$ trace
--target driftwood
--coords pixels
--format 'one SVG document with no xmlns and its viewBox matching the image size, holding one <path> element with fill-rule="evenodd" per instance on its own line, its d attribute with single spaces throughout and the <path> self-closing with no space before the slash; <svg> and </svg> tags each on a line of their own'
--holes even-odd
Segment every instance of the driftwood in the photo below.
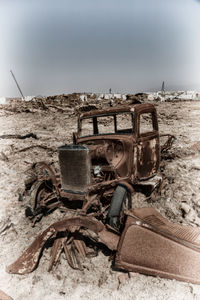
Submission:
<svg viewBox="0 0 200 300">
<path fill-rule="evenodd" d="M 37 135 L 32 133 L 27 133 L 29 134 L 23 135 L 14 134 L 2 135 L 0 137 L 2 139 L 22 139 L 31 138 L 29 137 L 36 139 L 37 139 Z"/>
<path fill-rule="evenodd" d="M 57 151 L 56 150 L 56 149 L 42 145 L 31 145 L 33 146 L 29 146 L 16 151 L 14 152 L 17 153 L 24 152 L 31 149 L 36 148 L 41 148 L 45 150 L 49 150 L 53 152 Z"/>
</svg>

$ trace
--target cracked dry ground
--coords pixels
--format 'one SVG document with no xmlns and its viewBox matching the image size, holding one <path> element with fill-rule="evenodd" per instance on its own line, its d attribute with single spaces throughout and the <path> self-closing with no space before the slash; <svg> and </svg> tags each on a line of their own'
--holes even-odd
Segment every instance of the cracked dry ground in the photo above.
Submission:
<svg viewBox="0 0 200 300">
<path fill-rule="evenodd" d="M 55 110 L 38 110 L 33 113 L 8 113 L 1 110 L 0 122 L 1 134 L 19 134 L 23 135 L 30 132 L 37 134 L 38 140 L 30 138 L 24 140 L 12 139 L 0 139 L 0 151 L 7 155 L 8 161 L 1 155 L 0 164 L 0 186 L 1 194 L 0 225 L 3 230 L 0 236 L 0 289 L 7 293 L 15 300 L 28 299 L 123 299 L 200 299 L 200 286 L 156 277 L 135 274 L 119 285 L 119 280 L 120 273 L 113 271 L 111 267 L 112 263 L 107 256 L 100 252 L 97 257 L 85 259 L 83 271 L 75 271 L 70 268 L 62 255 L 57 266 L 51 272 L 47 272 L 49 260 L 49 249 L 45 251 L 40 261 L 39 267 L 32 273 L 27 275 L 10 275 L 5 272 L 5 267 L 14 261 L 34 239 L 36 235 L 56 220 L 65 216 L 58 210 L 43 219 L 33 228 L 24 215 L 24 203 L 18 201 L 19 195 L 24 187 L 25 172 L 32 163 L 38 161 L 57 162 L 57 152 L 52 150 L 66 143 L 72 143 L 72 132 L 76 130 L 76 118 L 73 112 L 62 112 Z M 173 221 L 194 226 L 200 226 L 200 131 L 200 102 L 189 102 L 156 103 L 159 119 L 160 133 L 172 133 L 177 137 L 169 153 L 168 158 L 162 161 L 161 168 L 164 178 L 161 195 L 153 195 L 150 200 L 139 194 L 133 198 L 133 207 L 151 206 L 155 208 L 164 216 Z M 19 153 L 19 150 L 34 145 L 42 145 L 51 149 L 33 148 Z"/>
</svg>

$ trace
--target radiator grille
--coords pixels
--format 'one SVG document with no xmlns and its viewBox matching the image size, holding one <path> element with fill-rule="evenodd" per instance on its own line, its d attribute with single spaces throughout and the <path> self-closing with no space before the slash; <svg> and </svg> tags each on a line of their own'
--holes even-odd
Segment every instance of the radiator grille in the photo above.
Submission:
<svg viewBox="0 0 200 300">
<path fill-rule="evenodd" d="M 61 179 L 62 189 L 69 192 L 78 193 L 85 193 L 90 182 L 90 163 L 89 150 L 86 146 L 80 145 L 66 145 L 59 148 L 59 159 L 61 174 Z"/>
</svg>

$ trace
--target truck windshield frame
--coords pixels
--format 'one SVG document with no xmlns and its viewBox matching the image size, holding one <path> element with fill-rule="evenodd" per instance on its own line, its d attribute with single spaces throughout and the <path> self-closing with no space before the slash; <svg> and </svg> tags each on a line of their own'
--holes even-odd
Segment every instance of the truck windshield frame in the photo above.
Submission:
<svg viewBox="0 0 200 300">
<path fill-rule="evenodd" d="M 98 114 L 93 116 L 85 117 L 80 118 L 79 122 L 78 131 L 78 137 L 81 138 L 89 137 L 93 136 L 112 135 L 129 135 L 134 133 L 134 112 L 129 112 L 126 111 L 122 112 L 113 113 L 105 114 Z M 128 126 L 124 126 L 120 121 L 120 118 L 126 120 L 125 124 Z"/>
</svg>

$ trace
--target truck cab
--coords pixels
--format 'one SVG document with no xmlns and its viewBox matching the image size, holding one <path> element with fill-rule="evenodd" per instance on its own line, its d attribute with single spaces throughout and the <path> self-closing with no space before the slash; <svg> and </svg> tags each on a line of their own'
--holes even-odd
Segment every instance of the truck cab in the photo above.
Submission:
<svg viewBox="0 0 200 300">
<path fill-rule="evenodd" d="M 97 110 L 81 114 L 78 119 L 78 130 L 73 135 L 74 144 L 79 145 L 86 145 L 89 149 L 94 178 L 103 175 L 105 179 L 112 179 L 128 177 L 132 185 L 138 181 L 150 179 L 158 173 L 160 161 L 160 150 L 157 114 L 154 105 L 150 104 L 137 104 L 130 106 L 122 106 L 119 108 L 115 107 L 104 110 Z"/>
</svg>

